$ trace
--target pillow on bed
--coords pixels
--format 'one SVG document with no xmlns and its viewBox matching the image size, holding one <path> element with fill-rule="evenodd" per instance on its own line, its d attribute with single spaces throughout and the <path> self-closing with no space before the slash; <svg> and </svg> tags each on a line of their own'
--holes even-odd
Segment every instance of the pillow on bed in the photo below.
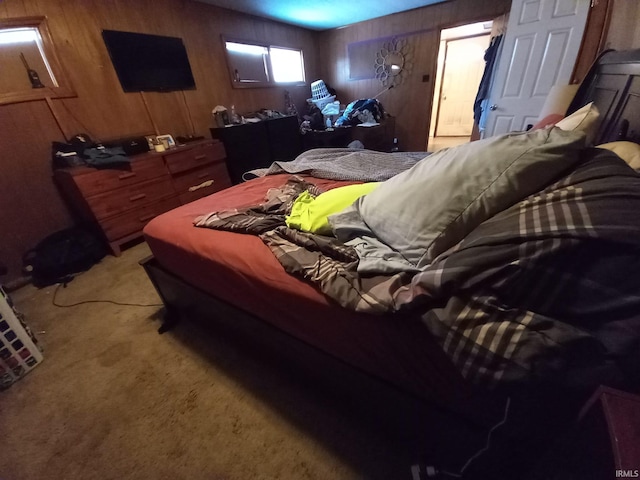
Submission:
<svg viewBox="0 0 640 480">
<path fill-rule="evenodd" d="M 599 125 L 599 112 L 597 107 L 591 102 L 558 122 L 555 125 L 559 128 L 566 131 L 581 131 L 585 132 L 587 145 L 592 145 Z"/>
<path fill-rule="evenodd" d="M 536 130 L 555 125 L 560 121 L 564 119 L 564 115 L 558 114 L 553 113 L 546 116 L 542 119 L 532 126 L 531 130 Z"/>
<path fill-rule="evenodd" d="M 629 141 L 617 141 L 599 145 L 598 144 L 597 148 L 607 149 L 615 153 L 635 170 L 640 170 L 640 145 Z"/>
<path fill-rule="evenodd" d="M 308 232 L 326 235 L 332 234 L 331 227 L 328 222 L 327 217 L 343 210 L 354 203 L 357 199 L 369 193 L 379 186 L 381 182 L 370 182 L 368 183 L 349 185 L 332 189 L 325 192 L 314 198 L 306 191 L 297 197 L 292 206 L 290 215 L 286 217 L 286 223 L 288 227 Z"/>
<path fill-rule="evenodd" d="M 407 262 L 419 269 L 429 264 L 435 257 L 461 240 L 480 223 L 531 194 L 539 191 L 577 163 L 581 149 L 585 147 L 585 135 L 581 132 L 569 132 L 553 127 L 548 129 L 493 137 L 437 152 L 426 158 L 410 169 L 386 181 L 377 189 L 359 200 L 349 209 L 331 219 L 339 239 L 346 241 L 352 239 L 342 238 L 341 223 L 352 219 L 356 209 L 363 225 L 371 231 L 371 235 L 402 255 Z"/>
</svg>

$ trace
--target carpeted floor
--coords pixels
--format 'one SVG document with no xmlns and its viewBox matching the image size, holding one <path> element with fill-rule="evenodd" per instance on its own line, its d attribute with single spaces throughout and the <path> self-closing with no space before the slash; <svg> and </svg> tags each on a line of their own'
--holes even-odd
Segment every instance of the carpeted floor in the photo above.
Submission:
<svg viewBox="0 0 640 480">
<path fill-rule="evenodd" d="M 279 348 L 260 334 L 250 338 L 206 321 L 184 321 L 164 336 L 157 333 L 162 311 L 161 306 L 141 307 L 89 302 L 67 308 L 52 306 L 55 287 L 40 289 L 28 286 L 11 293 L 16 305 L 25 315 L 44 350 L 45 362 L 0 395 L 0 476 L 3 480 L 72 479 L 205 479 L 224 480 L 271 479 L 411 479 L 410 466 L 418 460 L 459 466 L 484 443 L 486 432 L 479 432 L 439 410 L 417 411 L 410 400 L 325 358 L 309 356 L 299 362 L 295 349 Z M 150 253 L 144 242 L 124 251 L 120 258 L 108 257 L 57 292 L 57 303 L 66 304 L 100 299 L 158 305 L 159 299 L 138 262 Z"/>
</svg>

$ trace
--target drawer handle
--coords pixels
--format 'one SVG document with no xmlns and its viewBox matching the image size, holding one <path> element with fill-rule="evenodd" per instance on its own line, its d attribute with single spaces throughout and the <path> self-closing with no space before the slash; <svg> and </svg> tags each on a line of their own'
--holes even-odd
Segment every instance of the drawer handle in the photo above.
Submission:
<svg viewBox="0 0 640 480">
<path fill-rule="evenodd" d="M 129 200 L 133 202 L 134 201 L 142 200 L 142 199 L 146 198 L 146 194 L 142 193 L 130 197 Z"/>
<path fill-rule="evenodd" d="M 137 176 L 135 172 L 129 172 L 127 173 L 120 174 L 118 178 L 121 180 L 122 180 Z"/>
<path fill-rule="evenodd" d="M 146 222 L 150 220 L 155 217 L 155 214 L 149 214 L 147 215 L 139 218 L 140 223 L 141 222 Z"/>
<path fill-rule="evenodd" d="M 198 155 L 193 158 L 196 160 L 202 160 L 208 157 L 207 156 L 206 154 L 200 154 L 202 155 Z"/>
<path fill-rule="evenodd" d="M 208 180 L 206 181 L 201 183 L 201 184 L 189 187 L 187 191 L 192 192 L 199 190 L 199 189 L 208 187 L 213 185 L 214 184 L 214 180 Z"/>
</svg>

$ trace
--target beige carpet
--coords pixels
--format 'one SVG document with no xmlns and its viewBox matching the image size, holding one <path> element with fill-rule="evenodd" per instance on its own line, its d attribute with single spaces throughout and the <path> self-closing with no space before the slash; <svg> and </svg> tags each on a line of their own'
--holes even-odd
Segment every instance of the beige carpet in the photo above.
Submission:
<svg viewBox="0 0 640 480">
<path fill-rule="evenodd" d="M 389 389 L 342 371 L 339 365 L 319 359 L 297 362 L 296 351 L 271 346 L 260 334 L 253 340 L 203 321 L 184 321 L 163 336 L 157 333 L 162 307 L 121 306 L 105 303 L 89 303 L 69 308 L 53 307 L 54 287 L 38 290 L 29 285 L 11 294 L 44 348 L 45 362 L 0 395 L 0 478 L 6 480 L 69 479 L 284 479 L 410 479 L 410 464 L 421 459 L 465 459 L 485 440 L 436 409 L 414 418 L 411 401 L 405 404 Z M 159 303 L 159 299 L 138 262 L 150 253 L 145 243 L 126 250 L 120 258 L 109 257 L 58 292 L 57 301 L 64 304 L 100 299 L 139 303 Z"/>
</svg>

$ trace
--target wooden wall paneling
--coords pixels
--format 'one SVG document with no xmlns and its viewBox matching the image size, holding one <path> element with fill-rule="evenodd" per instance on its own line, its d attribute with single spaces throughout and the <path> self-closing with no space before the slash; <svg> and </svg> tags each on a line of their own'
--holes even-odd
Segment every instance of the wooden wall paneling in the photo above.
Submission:
<svg viewBox="0 0 640 480">
<path fill-rule="evenodd" d="M 28 11 L 30 15 L 37 15 L 39 10 L 46 1 L 47 0 L 34 0 L 36 1 L 28 2 L 29 1 L 24 2 L 26 10 Z"/>
<path fill-rule="evenodd" d="M 232 89 L 228 73 L 221 35 L 228 35 L 235 25 L 242 25 L 242 29 L 246 28 L 245 24 L 252 25 L 256 20 L 251 16 L 245 22 L 241 22 L 236 13 L 221 9 L 215 17 L 210 16 L 206 24 L 198 24 L 196 18 L 189 18 L 189 23 L 195 26 L 189 32 L 188 38 L 189 44 L 194 46 L 192 50 L 206 53 L 205 57 L 200 57 L 201 63 L 196 62 L 196 67 L 199 73 L 195 81 L 205 85 L 202 90 L 199 86 L 197 92 L 186 92 L 198 99 L 198 111 L 194 113 L 194 123 L 200 135 L 208 135 L 208 128 L 212 124 L 211 111 L 216 105 L 220 104 L 230 108 L 233 103 L 240 113 L 261 100 L 252 97 L 253 92 L 243 96 L 243 92 Z M 192 11 L 189 15 L 201 14 L 199 12 Z"/>
<path fill-rule="evenodd" d="M 3 16 L 3 18 L 29 16 L 26 5 L 27 1 L 19 1 L 6 2 L 0 2 L 0 6 Z"/>
<path fill-rule="evenodd" d="M 141 98 L 123 93 L 101 37 L 101 29 L 114 27 L 102 20 L 110 16 L 107 10 L 113 2 L 63 2 L 61 6 L 62 16 L 50 16 L 52 23 L 59 18 L 59 28 L 65 31 L 69 47 L 66 52 L 67 69 L 72 77 L 72 80 L 79 98 L 67 100 L 65 104 L 88 127 L 90 135 L 97 139 L 113 138 L 128 133 L 139 133 L 140 124 L 149 125 Z"/>
<path fill-rule="evenodd" d="M 180 92 L 147 92 L 143 94 L 147 100 L 151 114 L 161 134 L 183 135 L 190 132 L 190 128 L 181 94 Z M 148 132 L 153 133 L 153 129 Z"/>
<path fill-rule="evenodd" d="M 606 40 L 605 48 L 610 49 L 622 50 L 636 48 L 640 48 L 640 30 L 637 25 L 640 25 L 640 3 L 636 0 L 610 0 L 614 2 L 611 14 L 610 25 Z"/>
<path fill-rule="evenodd" d="M 598 56 L 605 48 L 605 42 L 608 31 L 613 4 L 613 0 L 600 0 L 591 4 L 581 45 L 574 68 L 571 79 L 571 84 L 578 84 L 583 80 L 592 65 L 596 60 Z"/>
<path fill-rule="evenodd" d="M 182 15 L 181 20 L 184 24 L 184 29 L 188 34 L 186 39 L 190 61 L 196 84 L 197 90 L 186 91 L 185 96 L 189 110 L 194 122 L 195 133 L 207 136 L 210 122 L 210 113 L 215 104 L 211 105 L 212 101 L 220 103 L 223 99 L 222 92 L 227 90 L 220 87 L 229 82 L 226 67 L 224 60 L 220 35 L 216 30 L 216 25 L 209 21 L 207 22 L 197 21 L 197 18 L 207 18 L 207 8 L 191 8 L 187 15 Z"/>
<path fill-rule="evenodd" d="M 49 233 L 67 227 L 72 223 L 67 209 L 51 180 L 51 150 L 50 143 L 36 142 L 32 141 L 34 135 L 50 138 L 60 136 L 59 131 L 44 101 L 3 106 L 0 116 L 0 170 L 0 223 L 2 230 L 0 237 L 0 258 L 7 263 L 12 278 L 17 278 L 20 274 L 22 266 L 21 258 L 23 253 Z"/>
<path fill-rule="evenodd" d="M 640 29 L 635 27 L 634 32 L 634 37 L 632 40 L 632 46 L 635 46 L 636 48 L 640 48 Z M 640 6 L 636 1 L 635 20 L 635 24 L 636 26 L 640 24 Z"/>
<path fill-rule="evenodd" d="M 194 120 L 196 133 L 200 135 L 208 135 L 208 127 L 211 122 L 210 117 L 212 108 L 221 103 L 225 102 L 230 83 L 228 77 L 220 35 L 218 22 L 211 18 L 210 12 L 205 5 L 199 4 L 188 10 L 182 17 L 187 34 L 185 39 L 196 84 L 198 90 L 185 92 L 191 114 Z M 206 22 L 198 21 L 197 18 L 207 18 Z"/>
<path fill-rule="evenodd" d="M 85 100 L 86 92 L 91 89 L 85 86 L 86 75 L 82 72 L 100 67 L 94 64 L 95 60 L 88 56 L 84 57 L 80 56 L 86 51 L 83 46 L 77 47 L 77 30 L 74 23 L 80 20 L 71 14 L 68 3 L 63 0 L 41 0 L 32 2 L 34 8 L 41 12 L 45 12 L 51 18 L 51 12 L 57 12 L 54 22 L 48 22 L 58 55 L 65 71 L 78 95 L 71 98 L 54 100 L 52 104 L 64 123 L 63 130 L 72 134 L 83 133 L 89 134 L 93 138 L 99 138 L 99 133 L 90 120 L 95 116 L 101 117 L 102 109 L 90 109 L 91 103 Z M 92 62 L 80 68 L 81 62 Z M 89 115 L 88 111 L 92 111 L 95 115 Z M 96 123 L 103 123 L 101 118 Z M 54 140 L 64 140 L 62 137 Z M 82 60 L 78 60 L 79 56 Z"/>
<path fill-rule="evenodd" d="M 413 66 L 419 70 L 412 70 L 405 85 L 401 85 L 396 93 L 402 99 L 401 103 L 396 103 L 394 115 L 396 119 L 396 132 L 399 139 L 410 139 L 408 142 L 401 140 L 401 148 L 420 151 L 427 150 L 429 120 L 435 82 L 435 71 L 424 67 L 428 65 L 436 65 L 437 59 L 437 48 L 432 47 L 439 44 L 439 30 L 432 30 L 409 38 L 413 48 L 413 57 L 420 60 Z M 430 75 L 430 81 L 424 82 L 421 78 L 426 74 Z M 416 125 L 415 120 L 421 118 L 426 119 Z M 419 135 L 415 130 L 420 129 Z"/>
</svg>

